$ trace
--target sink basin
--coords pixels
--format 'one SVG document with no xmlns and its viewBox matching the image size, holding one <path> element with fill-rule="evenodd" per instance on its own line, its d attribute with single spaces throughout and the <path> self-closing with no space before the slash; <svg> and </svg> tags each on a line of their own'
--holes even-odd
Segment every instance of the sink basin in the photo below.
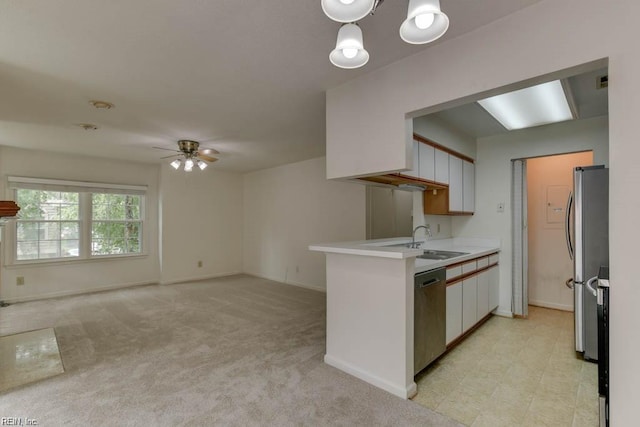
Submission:
<svg viewBox="0 0 640 427">
<path fill-rule="evenodd" d="M 423 254 L 418 256 L 417 258 L 432 260 L 443 260 L 469 254 L 464 252 L 449 251 L 439 250 L 425 250 Z"/>
</svg>

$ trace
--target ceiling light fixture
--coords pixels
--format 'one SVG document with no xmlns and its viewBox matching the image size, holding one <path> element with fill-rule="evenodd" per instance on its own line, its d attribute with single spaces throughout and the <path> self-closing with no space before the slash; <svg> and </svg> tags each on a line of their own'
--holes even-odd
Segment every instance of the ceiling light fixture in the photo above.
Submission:
<svg viewBox="0 0 640 427">
<path fill-rule="evenodd" d="M 200 169 L 200 170 L 204 170 L 208 165 L 203 161 L 199 160 L 198 159 L 197 164 Z"/>
<path fill-rule="evenodd" d="M 111 109 L 115 107 L 115 105 L 109 102 L 105 101 L 96 100 L 92 100 L 88 102 L 94 107 L 98 109 Z"/>
<path fill-rule="evenodd" d="M 440 10 L 440 0 L 410 0 L 406 19 L 402 24 L 400 28 L 400 36 L 406 42 L 412 44 L 422 44 L 432 42 L 441 37 L 447 30 L 449 26 L 449 18 Z"/>
<path fill-rule="evenodd" d="M 338 33 L 336 48 L 330 53 L 329 58 L 332 64 L 340 68 L 349 69 L 357 68 L 363 66 L 369 61 L 369 53 L 364 49 L 362 36 L 362 32 L 358 25 L 353 23 L 348 24 L 343 24 Z"/>
<path fill-rule="evenodd" d="M 570 120 L 576 117 L 571 108 L 560 80 L 557 80 L 496 96 L 477 101 L 480 105 L 508 130 L 513 130 Z"/>
<path fill-rule="evenodd" d="M 178 159 L 174 159 L 170 164 L 174 169 L 178 170 L 180 167 L 182 163 L 182 161 Z"/>
<path fill-rule="evenodd" d="M 87 131 L 90 130 L 96 130 L 99 128 L 96 125 L 87 123 L 81 123 L 75 125 Z"/>
<path fill-rule="evenodd" d="M 339 30 L 337 38 L 336 48 L 330 53 L 329 57 L 332 64 L 340 68 L 350 69 L 362 67 L 369 61 L 369 53 L 364 49 L 362 31 L 356 22 L 370 14 L 374 14 L 377 8 L 385 0 L 321 0 L 322 8 L 327 17 L 343 24 Z M 407 17 L 400 27 L 400 36 L 406 42 L 412 44 L 422 44 L 432 42 L 443 36 L 449 26 L 449 20 L 446 14 L 440 10 L 440 0 L 409 0 Z"/>
</svg>

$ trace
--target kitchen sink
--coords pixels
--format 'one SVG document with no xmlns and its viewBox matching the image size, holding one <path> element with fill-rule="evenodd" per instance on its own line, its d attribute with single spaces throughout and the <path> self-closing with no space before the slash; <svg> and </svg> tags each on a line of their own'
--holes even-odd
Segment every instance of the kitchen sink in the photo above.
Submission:
<svg viewBox="0 0 640 427">
<path fill-rule="evenodd" d="M 443 260 L 469 254 L 464 252 L 449 251 L 439 250 L 425 250 L 423 254 L 418 256 L 417 258 L 432 260 Z"/>
</svg>

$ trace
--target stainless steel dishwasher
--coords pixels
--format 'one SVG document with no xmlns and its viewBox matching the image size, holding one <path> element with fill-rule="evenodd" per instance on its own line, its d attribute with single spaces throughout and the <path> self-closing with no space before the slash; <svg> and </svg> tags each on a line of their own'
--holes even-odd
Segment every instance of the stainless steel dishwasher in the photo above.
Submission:
<svg viewBox="0 0 640 427">
<path fill-rule="evenodd" d="M 446 350 L 446 268 L 439 268 L 422 273 L 415 274 L 414 284 L 414 374 L 417 374 Z"/>
</svg>

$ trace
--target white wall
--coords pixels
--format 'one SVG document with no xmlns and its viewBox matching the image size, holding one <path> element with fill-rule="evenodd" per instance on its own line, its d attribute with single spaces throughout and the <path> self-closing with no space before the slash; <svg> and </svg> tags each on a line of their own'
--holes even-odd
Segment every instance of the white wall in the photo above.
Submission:
<svg viewBox="0 0 640 427">
<path fill-rule="evenodd" d="M 511 312 L 511 273 L 510 262 L 512 254 L 511 247 L 511 160 L 515 159 L 589 150 L 594 150 L 594 164 L 608 164 L 608 129 L 606 116 L 587 120 L 561 123 L 516 131 L 496 136 L 478 139 L 476 166 L 476 211 L 472 217 L 454 217 L 452 221 L 454 237 L 497 237 L 501 239 L 500 270 L 500 312 Z M 505 203 L 504 213 L 497 213 L 497 203 Z"/>
<path fill-rule="evenodd" d="M 593 164 L 593 152 L 585 152 L 528 159 L 526 162 L 528 238 L 528 295 L 530 304 L 545 307 L 569 311 L 574 309 L 574 291 L 566 286 L 564 281 L 573 276 L 573 264 L 567 249 L 565 231 L 567 199 L 573 187 L 573 172 L 576 166 L 588 166 Z"/>
<path fill-rule="evenodd" d="M 327 181 L 325 175 L 325 158 L 318 158 L 255 172 L 244 175 L 244 195 L 243 272 L 287 283 L 319 289 L 326 289 L 325 254 L 308 251 L 308 246 L 313 243 L 359 240 L 365 239 L 365 185 L 351 183 Z"/>
<path fill-rule="evenodd" d="M 198 170 L 188 173 L 175 170 L 167 164 L 162 164 L 160 178 L 161 198 L 160 202 L 161 224 L 161 282 L 166 284 L 233 274 L 242 272 L 243 177 L 239 174 L 216 171 L 214 165 L 202 171 Z M 198 267 L 198 261 L 202 261 L 202 267 Z"/>
<path fill-rule="evenodd" d="M 13 194 L 7 188 L 7 176 L 15 176 L 71 180 L 148 186 L 146 201 L 145 234 L 145 257 L 75 261 L 34 265 L 7 266 L 8 256 L 13 246 L 13 242 L 6 238 L 2 243 L 3 248 L 3 263 L 0 286 L 0 300 L 8 301 L 25 300 L 85 292 L 141 284 L 154 283 L 158 281 L 158 245 L 153 230 L 157 230 L 158 222 L 158 165 L 153 165 L 109 160 L 6 147 L 0 147 L 0 193 L 7 199 L 13 199 Z M 20 286 L 16 285 L 16 276 L 24 276 L 25 285 Z M 6 227 L 15 226 L 12 220 Z M 3 231 L 3 235 L 11 234 Z"/>
<path fill-rule="evenodd" d="M 637 21 L 640 10 L 640 2 L 629 0 L 603 2 L 599 0 L 544 0 L 465 35 L 437 44 L 422 52 L 357 78 L 327 92 L 327 175 L 332 178 L 399 169 L 410 166 L 408 132 L 412 126 L 404 121 L 407 114 L 421 115 L 446 103 L 478 94 L 489 95 L 498 88 L 525 81 L 561 70 L 574 74 L 576 66 L 604 58 L 608 59 L 609 89 L 610 245 L 612 299 L 611 324 L 611 414 L 614 425 L 634 425 L 637 421 L 636 402 L 640 401 L 640 368 L 635 359 L 640 350 L 639 332 L 627 327 L 637 321 L 637 303 L 640 299 L 640 289 L 631 278 L 635 277 L 636 249 L 640 233 L 635 225 L 640 207 L 640 198 L 632 196 L 640 186 L 640 170 L 637 166 L 640 150 L 637 133 L 637 122 L 640 115 L 640 86 L 636 83 L 640 70 L 640 51 L 637 47 L 640 31 Z M 502 179 L 493 193 L 476 196 L 480 209 L 472 221 L 485 224 L 484 235 L 508 236 L 508 221 L 498 224 L 490 218 L 498 201 L 507 200 L 509 175 L 497 170 Z M 501 282 L 509 278 L 501 271 Z M 482 161 L 483 155 L 479 150 L 477 160 Z M 480 171 L 477 178 L 487 180 Z M 479 181 L 476 189 L 483 188 Z M 594 69 L 604 64 L 594 64 Z"/>
</svg>

